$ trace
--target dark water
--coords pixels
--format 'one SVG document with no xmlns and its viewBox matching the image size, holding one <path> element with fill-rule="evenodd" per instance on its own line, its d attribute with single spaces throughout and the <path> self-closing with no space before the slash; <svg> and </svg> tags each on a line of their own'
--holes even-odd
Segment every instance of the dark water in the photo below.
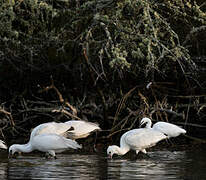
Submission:
<svg viewBox="0 0 206 180">
<path fill-rule="evenodd" d="M 177 180 L 188 179 L 206 180 L 206 151 L 197 148 L 192 150 L 169 152 L 171 151 L 159 151 L 149 152 L 150 158 L 144 157 L 133 159 L 125 157 L 116 158 L 112 160 L 106 158 L 106 155 L 88 154 L 58 154 L 58 159 L 48 160 L 36 154 L 29 154 L 25 156 L 20 156 L 16 159 L 7 159 L 7 155 L 6 152 L 0 152 L 0 179 L 78 179 L 82 180 L 103 179 L 123 179 L 127 180 L 134 179 L 155 180 L 164 179 L 179 179 Z"/>
</svg>

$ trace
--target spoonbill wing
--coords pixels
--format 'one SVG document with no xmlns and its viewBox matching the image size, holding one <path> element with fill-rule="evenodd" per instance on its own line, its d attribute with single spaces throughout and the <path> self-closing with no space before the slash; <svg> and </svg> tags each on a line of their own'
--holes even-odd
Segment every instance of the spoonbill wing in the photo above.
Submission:
<svg viewBox="0 0 206 180">
<path fill-rule="evenodd" d="M 31 133 L 30 139 L 31 139 L 36 136 L 42 134 L 55 134 L 63 136 L 67 138 L 75 139 L 87 137 L 90 133 L 97 130 L 101 130 L 98 124 L 93 123 L 84 121 L 75 120 L 71 120 L 64 123 L 62 123 L 50 122 L 41 124 L 34 128 L 32 132 Z"/>
<path fill-rule="evenodd" d="M 69 125 L 75 129 L 73 131 L 68 131 L 68 136 L 73 139 L 83 138 L 88 136 L 91 133 L 98 130 L 102 130 L 101 129 L 98 124 L 90 122 L 83 121 L 77 120 L 71 120 L 64 123 L 68 125 Z"/>
<path fill-rule="evenodd" d="M 182 128 L 174 124 L 169 123 L 165 122 L 158 122 L 154 124 L 152 128 L 153 129 L 157 131 L 161 132 L 169 136 L 170 137 L 176 137 L 180 135 L 181 134 L 185 134 L 186 132 L 187 131 Z"/>
<path fill-rule="evenodd" d="M 63 134 L 71 128 L 72 127 L 68 124 L 62 123 L 51 122 L 47 122 L 49 123 L 45 123 L 41 124 L 34 128 L 31 134 L 30 138 L 34 138 L 32 137 L 42 134 L 48 134 L 52 133 L 50 134 L 65 135 Z"/>
<path fill-rule="evenodd" d="M 145 129 L 136 129 L 128 132 L 128 133 L 125 137 L 125 143 L 126 143 L 130 146 L 135 149 L 144 149 L 153 146 L 158 142 L 162 140 L 168 138 L 162 133 L 151 129 L 147 129 L 143 128 Z"/>
</svg>

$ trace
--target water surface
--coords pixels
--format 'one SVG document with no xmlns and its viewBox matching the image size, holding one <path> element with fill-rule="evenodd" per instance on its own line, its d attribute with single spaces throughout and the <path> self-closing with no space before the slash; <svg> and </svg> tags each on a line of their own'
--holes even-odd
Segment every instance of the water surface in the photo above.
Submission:
<svg viewBox="0 0 206 180">
<path fill-rule="evenodd" d="M 26 156 L 20 156 L 16 159 L 7 159 L 7 155 L 6 152 L 0 152 L 0 175 L 1 179 L 78 179 L 82 180 L 103 179 L 122 179 L 126 180 L 131 179 L 150 179 L 154 180 L 165 179 L 195 179 L 202 180 L 206 179 L 206 154 L 205 150 L 195 149 L 194 150 L 178 151 L 171 152 L 166 150 L 162 151 L 154 151 L 148 153 L 150 157 L 141 157 L 136 158 L 124 157 L 116 157 L 112 160 L 108 159 L 105 154 L 58 154 L 58 159 L 46 159 L 35 153 L 24 155 Z"/>
</svg>

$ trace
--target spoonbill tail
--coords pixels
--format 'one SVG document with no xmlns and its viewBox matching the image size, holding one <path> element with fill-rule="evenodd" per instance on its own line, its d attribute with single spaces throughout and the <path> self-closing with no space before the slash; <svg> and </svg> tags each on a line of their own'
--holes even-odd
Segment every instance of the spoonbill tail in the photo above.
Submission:
<svg viewBox="0 0 206 180">
<path fill-rule="evenodd" d="M 96 131 L 100 131 L 101 129 L 98 124 L 90 122 L 83 121 L 77 120 L 71 120 L 64 123 L 68 125 L 69 125 L 75 129 L 70 131 L 69 132 L 67 135 L 70 139 L 74 139 L 85 138 L 91 134 L 92 132 Z"/>
<path fill-rule="evenodd" d="M 147 153 L 145 149 L 156 145 L 156 143 L 157 143 L 162 140 L 168 138 L 163 133 L 150 129 L 145 128 L 141 128 L 139 129 L 135 129 L 128 131 L 121 136 L 120 141 L 120 147 L 119 147 L 115 145 L 109 146 L 107 149 L 107 154 L 111 159 L 113 155 L 113 154 L 122 155 L 126 154 L 129 150 L 135 150 L 137 155 L 139 152 L 140 151 L 146 154 Z"/>
<path fill-rule="evenodd" d="M 167 138 L 175 137 L 179 136 L 181 134 L 185 134 L 186 132 L 186 130 L 176 125 L 166 122 L 158 122 L 153 125 L 153 127 L 150 126 L 152 126 L 152 122 L 151 119 L 147 118 L 143 118 L 140 122 L 140 126 L 143 126 L 141 125 L 146 124 L 146 128 L 149 128 L 160 132 L 163 133 L 169 137 Z"/>
<path fill-rule="evenodd" d="M 5 149 L 7 149 L 7 147 L 4 141 L 0 140 L 0 148 Z"/>
</svg>

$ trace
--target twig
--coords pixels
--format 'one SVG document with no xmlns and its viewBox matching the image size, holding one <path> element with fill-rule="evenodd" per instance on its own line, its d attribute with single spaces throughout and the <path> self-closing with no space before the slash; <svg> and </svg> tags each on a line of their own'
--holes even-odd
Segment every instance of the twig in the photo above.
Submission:
<svg viewBox="0 0 206 180">
<path fill-rule="evenodd" d="M 112 135 L 112 132 L 116 129 L 121 126 L 120 130 L 121 129 L 124 127 L 125 123 L 127 123 L 129 118 L 132 114 L 129 114 L 129 115 L 122 119 L 116 126 L 112 127 L 111 132 Z"/>
<path fill-rule="evenodd" d="M 198 110 L 197 114 L 199 114 L 201 110 L 202 112 L 203 108 L 206 108 L 206 104 L 205 104 L 201 105 L 201 106 Z"/>
<path fill-rule="evenodd" d="M 127 99 L 130 95 L 136 88 L 138 86 L 136 86 L 130 90 L 124 95 L 119 104 L 116 112 L 115 115 L 113 123 L 113 128 L 114 127 L 115 124 L 119 114 L 125 103 Z M 112 131 L 113 129 L 112 127 Z"/>
<path fill-rule="evenodd" d="M 205 97 L 206 97 L 206 93 L 204 96 L 204 94 L 202 95 L 195 95 L 181 96 L 182 95 L 178 96 L 171 96 L 171 97 L 184 98 L 185 99 L 192 98 Z"/>
<path fill-rule="evenodd" d="M 15 125 L 14 120 L 13 122 L 13 118 L 10 112 L 7 111 L 1 107 L 0 108 L 0 112 L 5 114 L 7 116 L 10 121 L 11 126 L 14 127 Z"/>
<path fill-rule="evenodd" d="M 88 59 L 87 53 L 89 50 L 85 48 L 83 48 L 83 53 L 86 63 L 87 67 L 89 71 L 90 76 L 94 84 L 95 84 L 95 78 L 94 78 L 92 69 L 90 68 L 89 61 L 89 57 Z M 102 100 L 103 105 L 104 109 L 104 118 L 106 122 L 107 119 L 107 106 L 105 98 L 103 93 L 101 89 L 97 86 L 96 85 L 97 91 Z"/>
<path fill-rule="evenodd" d="M 201 106 L 202 107 L 206 107 L 206 103 L 202 103 L 198 104 L 191 104 L 190 107 L 197 107 Z M 177 104 L 178 108 L 183 108 L 188 107 L 188 104 L 178 104 L 178 106 Z M 200 108 L 200 110 L 201 110 L 201 109 Z"/>
<path fill-rule="evenodd" d="M 2 129 L 0 129 L 1 134 L 4 139 L 5 139 L 5 137 L 3 133 Z"/>
<path fill-rule="evenodd" d="M 193 37 L 196 33 L 198 36 L 199 32 L 204 31 L 206 30 L 206 26 L 199 26 L 201 27 L 193 28 L 186 37 L 184 43 L 183 41 L 183 46 L 185 46 L 185 44 L 191 39 L 192 35 Z"/>
<path fill-rule="evenodd" d="M 143 101 L 144 103 L 147 107 L 148 109 L 149 107 L 149 103 L 148 105 L 147 100 L 143 94 L 139 91 L 138 90 L 138 94 Z"/>
<path fill-rule="evenodd" d="M 60 110 L 55 109 L 51 111 L 54 112 L 59 112 L 67 115 L 73 118 L 74 119 L 82 120 L 80 118 L 72 114 L 64 109 L 58 109 Z"/>
<path fill-rule="evenodd" d="M 131 129 L 129 128 L 124 128 L 126 129 L 121 129 L 116 131 L 112 133 L 105 137 L 108 138 L 109 138 L 114 135 L 122 131 L 129 130 Z"/>
</svg>

